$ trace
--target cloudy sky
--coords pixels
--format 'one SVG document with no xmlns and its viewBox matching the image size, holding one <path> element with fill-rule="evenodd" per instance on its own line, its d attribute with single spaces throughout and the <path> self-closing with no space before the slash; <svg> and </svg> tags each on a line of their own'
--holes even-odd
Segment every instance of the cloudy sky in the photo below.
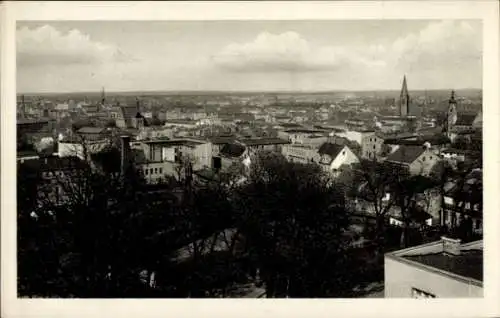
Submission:
<svg viewBox="0 0 500 318">
<path fill-rule="evenodd" d="M 108 91 L 181 90 L 211 90 L 256 91 L 275 90 L 298 91 L 399 89 L 403 74 L 407 75 L 409 89 L 481 88 L 482 84 L 482 26 L 480 21 L 470 20 L 400 20 L 356 20 L 352 21 L 234 21 L 110 22 L 85 21 L 79 22 L 17 22 L 17 86 L 19 92 L 59 92 L 98 91 L 104 86 Z"/>
</svg>

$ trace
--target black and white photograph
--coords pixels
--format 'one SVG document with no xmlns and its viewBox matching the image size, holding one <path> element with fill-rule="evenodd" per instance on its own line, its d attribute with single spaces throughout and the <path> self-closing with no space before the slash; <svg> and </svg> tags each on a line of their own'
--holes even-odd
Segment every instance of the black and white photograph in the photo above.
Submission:
<svg viewBox="0 0 500 318">
<path fill-rule="evenodd" d="M 31 19 L 15 21 L 15 102 L 9 108 L 16 121 L 16 132 L 1 138 L 16 140 L 16 156 L 15 189 L 15 266 L 17 299 L 271 299 L 391 299 L 438 298 L 484 299 L 486 281 L 483 236 L 483 214 L 498 212 L 484 201 L 483 184 L 491 165 L 483 164 L 487 119 L 485 96 L 485 24 L 482 18 L 447 18 L 226 19 L 126 20 Z"/>
</svg>

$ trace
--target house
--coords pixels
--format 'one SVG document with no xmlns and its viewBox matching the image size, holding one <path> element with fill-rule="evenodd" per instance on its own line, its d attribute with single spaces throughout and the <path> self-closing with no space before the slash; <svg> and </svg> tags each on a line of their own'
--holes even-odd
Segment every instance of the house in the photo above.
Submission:
<svg viewBox="0 0 500 318">
<path fill-rule="evenodd" d="M 33 143 L 32 139 L 37 137 L 35 136 L 40 133 L 44 134 L 51 133 L 55 127 L 55 123 L 52 119 L 46 118 L 30 119 L 22 118 L 17 120 L 17 135 L 18 145 L 22 141 L 29 143 Z"/>
<path fill-rule="evenodd" d="M 440 155 L 442 159 L 447 161 L 452 164 L 455 165 L 459 162 L 472 161 L 481 158 L 481 153 L 477 151 L 469 150 L 465 150 L 453 148 L 445 148 L 440 151 Z"/>
<path fill-rule="evenodd" d="M 212 154 L 211 143 L 199 140 L 185 138 L 187 139 L 175 139 L 167 140 L 163 139 L 149 140 L 142 141 L 140 147 L 144 152 L 145 159 L 148 162 L 169 162 L 179 164 L 188 159 L 193 164 L 193 169 L 197 170 L 206 167 L 211 166 L 212 162 Z"/>
<path fill-rule="evenodd" d="M 291 129 L 289 130 L 279 131 L 278 133 L 278 137 L 283 139 L 288 140 L 293 144 L 304 144 L 304 141 L 308 139 L 313 136 L 323 135 L 323 131 L 319 130 L 309 129 Z M 325 140 L 326 142 L 326 138 L 325 136 Z"/>
<path fill-rule="evenodd" d="M 223 145 L 220 150 L 219 155 L 221 162 L 221 168 L 225 169 L 229 167 L 234 163 L 238 164 L 242 162 L 248 152 L 246 147 L 244 145 L 237 143 L 229 143 Z"/>
<path fill-rule="evenodd" d="M 282 146 L 291 143 L 287 140 L 279 138 L 262 137 L 264 138 L 249 138 L 239 139 L 238 142 L 244 146 L 245 146 L 249 153 L 249 154 L 253 154 L 261 150 L 268 151 L 272 151 L 281 153 Z"/>
<path fill-rule="evenodd" d="M 461 226 L 471 235 L 476 234 L 481 235 L 483 228 L 483 220 L 482 181 L 482 171 L 479 169 L 474 169 L 462 182 L 456 181 L 451 181 L 445 184 L 442 209 L 441 213 L 441 225 L 453 230 L 457 229 Z"/>
<path fill-rule="evenodd" d="M 375 132 L 374 130 L 361 129 L 357 130 L 346 130 L 341 132 L 337 132 L 333 134 L 340 137 L 343 137 L 349 140 L 357 143 L 362 146 L 363 140 L 367 137 L 372 136 L 376 133 Z"/>
<path fill-rule="evenodd" d="M 308 163 L 319 163 L 320 159 L 320 156 L 318 152 L 318 148 L 305 145 L 295 144 L 289 145 L 284 145 L 282 149 L 282 153 L 285 158 L 291 162 L 296 162 L 305 164 Z"/>
<path fill-rule="evenodd" d="M 377 158 L 381 155 L 383 155 L 383 151 L 384 139 L 374 132 L 370 133 L 367 133 L 361 136 L 361 142 L 360 140 L 361 150 L 361 157 L 365 159 L 373 159 Z"/>
<path fill-rule="evenodd" d="M 447 115 L 446 130 L 450 139 L 454 141 L 454 136 L 461 132 L 471 132 L 482 127 L 482 112 L 477 112 L 477 113 L 468 111 L 460 112 L 458 110 L 458 104 L 455 98 L 455 93 L 456 92 L 452 91 L 449 103 Z"/>
<path fill-rule="evenodd" d="M 320 156 L 320 160 L 319 162 L 325 171 L 333 173 L 335 177 L 340 172 L 339 169 L 343 166 L 349 166 L 355 163 L 359 163 L 359 159 L 354 153 L 347 145 L 343 145 L 330 143 L 325 143 L 319 148 L 318 152 Z"/>
<path fill-rule="evenodd" d="M 104 140 L 110 137 L 111 135 L 110 131 L 106 128 L 102 127 L 82 127 L 75 133 L 79 136 L 84 140 L 87 141 L 95 141 Z"/>
<path fill-rule="evenodd" d="M 407 168 L 411 175 L 429 175 L 429 174 L 434 166 L 439 160 L 439 157 L 437 153 L 427 147 L 421 146 L 408 146 L 404 145 L 399 147 L 396 151 L 389 155 L 385 161 L 385 162 L 401 167 Z"/>
<path fill-rule="evenodd" d="M 227 144 L 232 143 L 235 141 L 235 137 L 231 135 L 223 135 L 221 136 L 213 136 L 207 137 L 207 139 L 212 145 L 212 156 L 218 156 L 222 147 Z"/>
<path fill-rule="evenodd" d="M 138 128 L 144 125 L 144 119 L 140 113 L 138 105 L 122 105 L 118 104 L 118 105 L 112 107 L 110 113 L 111 119 L 115 120 L 116 126 L 119 128 Z"/>
<path fill-rule="evenodd" d="M 483 297 L 483 240 L 462 244 L 460 240 L 443 237 L 438 241 L 384 254 L 384 288 L 385 298 L 475 298 Z"/>
</svg>

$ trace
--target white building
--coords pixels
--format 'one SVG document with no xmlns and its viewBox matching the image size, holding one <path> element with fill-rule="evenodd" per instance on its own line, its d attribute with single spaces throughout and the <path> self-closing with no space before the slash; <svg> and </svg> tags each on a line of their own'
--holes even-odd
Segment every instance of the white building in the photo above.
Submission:
<svg viewBox="0 0 500 318">
<path fill-rule="evenodd" d="M 384 264 L 385 272 L 385 298 L 474 298 L 483 297 L 483 244 L 482 240 L 464 244 L 457 240 L 443 237 L 440 241 L 429 243 L 385 254 Z"/>
<path fill-rule="evenodd" d="M 318 152 L 320 156 L 320 164 L 324 170 L 330 172 L 335 176 L 336 176 L 342 166 L 349 166 L 355 163 L 359 163 L 359 159 L 348 146 L 330 143 L 325 143 L 319 148 Z"/>
</svg>

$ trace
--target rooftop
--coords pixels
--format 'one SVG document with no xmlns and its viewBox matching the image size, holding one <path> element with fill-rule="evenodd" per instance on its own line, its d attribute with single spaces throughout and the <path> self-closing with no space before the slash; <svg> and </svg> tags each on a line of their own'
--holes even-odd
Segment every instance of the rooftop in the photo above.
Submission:
<svg viewBox="0 0 500 318">
<path fill-rule="evenodd" d="M 386 254 L 387 257 L 443 275 L 445 275 L 457 280 L 461 280 L 481 286 L 483 279 L 483 244 L 482 240 L 472 242 L 465 244 L 461 244 L 459 240 L 453 240 L 442 238 L 442 240 L 397 251 Z"/>
<path fill-rule="evenodd" d="M 263 145 L 283 144 L 289 144 L 290 142 L 286 140 L 279 138 L 257 138 L 253 139 L 244 139 L 238 140 L 243 144 L 244 144 L 248 146 Z"/>
<path fill-rule="evenodd" d="M 343 145 L 331 143 L 325 143 L 321 145 L 318 151 L 319 154 L 324 155 L 329 155 L 332 159 L 332 160 L 337 157 L 337 156 L 340 152 L 345 146 Z"/>
<path fill-rule="evenodd" d="M 469 113 L 461 113 L 457 114 L 457 120 L 455 124 L 456 125 L 467 126 L 471 126 L 477 116 L 477 114 Z"/>
<path fill-rule="evenodd" d="M 414 162 L 426 149 L 422 146 L 413 146 L 403 145 L 393 153 L 387 158 L 387 161 L 401 163 L 410 164 Z"/>
<path fill-rule="evenodd" d="M 220 153 L 222 156 L 235 158 L 239 157 L 244 153 L 246 148 L 242 145 L 229 143 L 230 144 L 226 144 L 221 148 Z"/>
<path fill-rule="evenodd" d="M 100 134 L 106 131 L 106 128 L 102 127 L 83 127 L 78 130 L 78 133 L 91 134 Z"/>
<path fill-rule="evenodd" d="M 462 251 L 460 255 L 449 255 L 443 252 L 419 255 L 403 256 L 407 259 L 429 266 L 457 274 L 458 275 L 466 277 L 470 277 L 483 282 L 483 250 L 470 250 L 468 251 Z"/>
</svg>

